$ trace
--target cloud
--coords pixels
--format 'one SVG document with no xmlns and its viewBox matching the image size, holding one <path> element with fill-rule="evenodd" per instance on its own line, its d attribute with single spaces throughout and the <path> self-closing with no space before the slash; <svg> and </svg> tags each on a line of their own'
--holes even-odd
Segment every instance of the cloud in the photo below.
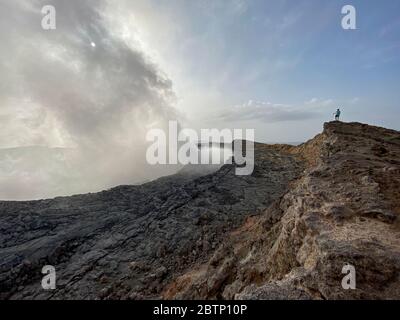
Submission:
<svg viewBox="0 0 400 320">
<path fill-rule="evenodd" d="M 86 1 L 42 0 L 29 1 L 17 0 L 8 0 L 0 2 L 0 118 L 8 120 L 0 129 L 0 148 L 32 145 L 70 147 L 74 148 L 78 153 L 71 164 L 73 169 L 83 173 L 77 179 L 88 180 L 88 184 L 81 188 L 78 180 L 76 188 L 70 188 L 69 192 L 87 191 L 122 183 L 132 182 L 139 176 L 135 173 L 143 173 L 144 159 L 141 155 L 145 147 L 144 138 L 148 123 L 157 123 L 162 126 L 170 118 L 177 119 L 173 106 L 175 99 L 172 82 L 150 59 L 146 54 L 114 33 L 105 9 L 109 2 L 90 0 Z M 57 13 L 57 29 L 48 31 L 41 29 L 41 8 L 45 5 L 54 5 Z M 32 184 L 31 178 L 38 172 L 33 172 L 29 179 Z M 47 196 L 45 191 L 41 196 Z"/>
<path fill-rule="evenodd" d="M 324 107 L 329 107 L 334 105 L 334 103 L 333 99 L 323 99 L 315 98 L 315 97 L 309 100 L 310 101 L 305 102 L 305 105 L 309 106 Z"/>
<path fill-rule="evenodd" d="M 239 121 L 256 120 L 269 123 L 274 123 L 286 121 L 301 121 L 320 117 L 321 111 L 313 106 L 319 105 L 323 107 L 328 105 L 329 100 L 326 100 L 320 103 L 319 99 L 314 98 L 298 107 L 289 105 L 273 103 L 269 102 L 248 100 L 250 101 L 241 105 L 237 105 L 222 112 L 217 118 L 221 121 Z"/>
<path fill-rule="evenodd" d="M 220 112 L 211 119 L 217 123 L 221 121 L 226 123 L 230 122 L 234 122 L 238 123 L 242 121 L 257 121 L 263 123 L 277 123 L 290 121 L 293 122 L 302 122 L 306 123 L 307 120 L 315 120 L 326 121 L 330 119 L 333 112 L 339 107 L 345 109 L 359 104 L 361 100 L 359 97 L 355 97 L 343 99 L 321 98 L 314 97 L 302 102 L 291 105 L 261 101 L 249 100 L 245 103 L 227 108 Z"/>
<path fill-rule="evenodd" d="M 348 102 L 350 104 L 356 104 L 360 102 L 360 98 L 358 97 L 353 97 L 355 98 L 351 98 Z"/>
</svg>

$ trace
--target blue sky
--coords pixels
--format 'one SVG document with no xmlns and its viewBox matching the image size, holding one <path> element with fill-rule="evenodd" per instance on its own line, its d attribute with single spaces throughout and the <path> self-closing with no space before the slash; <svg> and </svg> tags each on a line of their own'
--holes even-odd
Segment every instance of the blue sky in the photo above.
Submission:
<svg viewBox="0 0 400 320">
<path fill-rule="evenodd" d="M 304 117 L 296 121 L 270 120 L 229 123 L 223 125 L 232 126 L 255 126 L 257 139 L 265 141 L 305 139 L 320 131 L 323 120 L 329 120 L 336 106 L 342 106 L 344 121 L 361 121 L 399 129 L 398 124 L 399 115 L 400 37 L 400 2 L 394 0 L 378 1 L 331 1 L 311 0 L 289 1 L 256 1 L 232 0 L 223 1 L 154 1 L 151 7 L 172 24 L 156 36 L 150 35 L 147 39 L 157 52 L 165 52 L 166 61 L 160 62 L 161 67 L 168 71 L 180 99 L 179 108 L 188 115 L 189 120 L 202 119 L 208 124 L 215 111 L 222 109 L 229 110 L 232 106 L 245 104 L 249 101 L 288 106 L 315 114 L 308 119 Z M 341 8 L 347 4 L 354 5 L 357 13 L 357 30 L 343 30 L 341 26 Z M 163 41 L 152 43 L 158 37 L 163 37 Z M 315 101 L 309 107 L 306 102 Z M 159 26 L 157 19 L 152 22 Z M 199 127 L 205 124 L 197 123 Z"/>
</svg>

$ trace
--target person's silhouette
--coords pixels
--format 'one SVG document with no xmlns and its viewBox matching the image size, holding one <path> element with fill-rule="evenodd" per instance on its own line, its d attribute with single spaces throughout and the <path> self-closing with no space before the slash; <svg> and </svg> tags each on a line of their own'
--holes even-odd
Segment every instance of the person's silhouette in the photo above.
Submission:
<svg viewBox="0 0 400 320">
<path fill-rule="evenodd" d="M 334 114 L 335 116 L 335 121 L 339 121 L 341 113 L 340 109 L 338 108 Z"/>
</svg>

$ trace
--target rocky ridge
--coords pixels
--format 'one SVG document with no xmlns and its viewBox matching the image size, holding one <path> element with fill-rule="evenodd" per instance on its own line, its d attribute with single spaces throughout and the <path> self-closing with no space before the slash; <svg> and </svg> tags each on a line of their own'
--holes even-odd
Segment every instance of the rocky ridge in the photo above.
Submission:
<svg viewBox="0 0 400 320">
<path fill-rule="evenodd" d="M 255 144 L 255 170 L 251 176 L 234 176 L 234 165 L 225 165 L 215 172 L 202 176 L 184 172 L 138 186 L 121 186 L 101 193 L 27 202 L 0 202 L 0 299 L 141 299 L 161 297 L 167 299 L 333 299 L 400 298 L 400 190 L 400 132 L 356 123 L 331 122 L 324 125 L 324 131 L 312 140 L 299 146 Z M 46 264 L 55 265 L 57 272 L 57 291 L 44 291 L 41 287 L 41 267 Z M 341 286 L 343 265 L 354 265 L 356 272 L 356 290 L 344 290 Z"/>
<path fill-rule="evenodd" d="M 235 165 L 225 165 L 216 172 L 204 175 L 184 169 L 181 173 L 138 186 L 122 186 L 99 193 L 28 202 L 0 202 L 0 299 L 141 299 L 159 297 L 163 289 L 179 275 L 208 260 L 212 253 L 223 241 L 226 234 L 241 225 L 246 217 L 259 214 L 287 189 L 288 182 L 296 178 L 302 169 L 301 163 L 291 155 L 283 155 L 272 147 L 256 144 L 255 172 L 250 176 L 235 176 Z M 55 266 L 57 273 L 57 291 L 44 291 L 41 287 L 41 268 L 47 264 Z"/>
<path fill-rule="evenodd" d="M 399 132 L 357 123 L 332 122 L 325 124 L 323 133 L 312 140 L 298 147 L 282 147 L 288 152 L 295 155 L 306 163 L 306 169 L 290 190 L 276 201 L 262 215 L 248 218 L 244 225 L 230 234 L 228 240 L 218 248 L 209 262 L 196 270 L 180 277 L 164 291 L 165 298 L 178 298 L 273 299 L 400 299 L 400 225 L 399 221 L 400 207 L 400 136 Z M 351 264 L 356 270 L 356 290 L 344 290 L 342 286 L 343 266 Z"/>
</svg>

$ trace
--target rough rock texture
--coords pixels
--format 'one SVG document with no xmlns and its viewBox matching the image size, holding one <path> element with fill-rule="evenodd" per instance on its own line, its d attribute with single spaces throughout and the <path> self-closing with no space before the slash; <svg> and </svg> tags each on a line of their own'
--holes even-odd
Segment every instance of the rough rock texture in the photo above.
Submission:
<svg viewBox="0 0 400 320">
<path fill-rule="evenodd" d="M 164 287 L 179 275 L 208 260 L 215 249 L 222 243 L 226 234 L 241 225 L 246 217 L 259 214 L 287 190 L 288 182 L 296 178 L 303 168 L 293 155 L 280 153 L 273 147 L 256 144 L 256 166 L 252 176 L 236 176 L 234 165 L 225 165 L 216 172 L 202 176 L 185 167 L 181 173 L 139 186 L 123 186 L 99 193 L 31 202 L 0 202 L 0 298 L 5 299 L 138 299 L 159 297 Z M 55 265 L 57 273 L 57 291 L 45 291 L 41 288 L 42 268 L 46 264 Z"/>
<path fill-rule="evenodd" d="M 160 297 L 168 299 L 350 299 L 400 298 L 400 132 L 356 123 L 331 122 L 324 125 L 324 132 L 303 145 L 297 146 L 256 144 L 256 169 L 251 177 L 234 176 L 234 165 L 225 165 L 216 172 L 200 177 L 183 173 L 138 186 L 122 186 L 101 193 L 31 202 L 0 202 L 0 298 L 7 299 L 77 299 L 136 299 Z M 51 264 L 57 268 L 57 291 L 45 291 L 40 288 L 41 266 Z M 356 290 L 343 290 L 342 285 L 342 268 L 350 263 L 356 269 Z"/>
<path fill-rule="evenodd" d="M 166 298 L 278 299 L 383 299 L 400 298 L 400 226 L 398 217 L 400 213 L 400 132 L 354 123 L 348 124 L 333 122 L 325 125 L 323 133 L 312 140 L 298 147 L 286 149 L 305 161 L 307 168 L 289 192 L 279 199 L 260 216 L 248 218 L 244 225 L 230 234 L 229 239 L 218 248 L 210 261 L 190 274 L 179 277 L 163 293 Z M 342 286 L 342 267 L 349 264 L 356 269 L 356 290 L 344 290 Z"/>
</svg>

